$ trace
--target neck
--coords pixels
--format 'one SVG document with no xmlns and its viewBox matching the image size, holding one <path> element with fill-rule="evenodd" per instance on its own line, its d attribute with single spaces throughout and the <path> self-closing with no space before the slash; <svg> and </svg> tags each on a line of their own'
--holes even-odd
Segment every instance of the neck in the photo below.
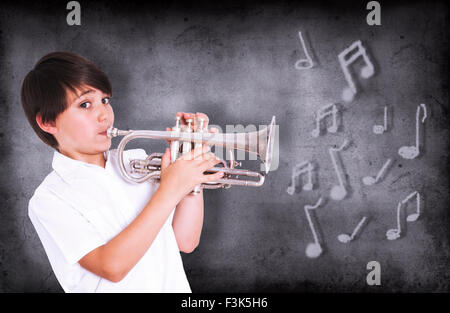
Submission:
<svg viewBox="0 0 450 313">
<path fill-rule="evenodd" d="M 82 154 L 77 152 L 65 151 L 63 149 L 59 149 L 59 152 L 64 155 L 70 158 L 87 163 L 99 166 L 103 168 L 105 168 L 106 162 L 103 152 L 102 153 L 92 154 Z"/>
</svg>

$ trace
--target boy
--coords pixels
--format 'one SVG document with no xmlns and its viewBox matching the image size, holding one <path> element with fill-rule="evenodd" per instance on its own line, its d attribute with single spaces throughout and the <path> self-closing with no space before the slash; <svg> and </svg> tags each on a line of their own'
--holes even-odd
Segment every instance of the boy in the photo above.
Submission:
<svg viewBox="0 0 450 313">
<path fill-rule="evenodd" d="M 112 92 L 108 78 L 97 66 L 81 56 L 70 52 L 55 52 L 42 57 L 24 79 L 21 91 L 22 105 L 29 122 L 36 133 L 44 142 L 55 149 L 52 165 L 53 170 L 36 190 L 29 203 L 29 216 L 45 249 L 55 275 L 65 292 L 190 292 L 179 251 L 191 253 L 198 244 L 203 222 L 203 196 L 189 194 L 200 183 L 219 180 L 224 173 L 204 175 L 205 171 L 219 162 L 206 145 L 170 163 L 170 149 L 166 149 L 161 162 L 161 178 L 159 184 L 149 181 L 142 184 L 131 184 L 124 181 L 118 171 L 117 154 L 115 150 L 109 150 L 112 140 L 105 134 L 114 121 L 114 114 L 109 102 Z M 123 159 L 146 158 L 145 152 L 139 149 L 125 151 Z M 193 117 L 193 113 L 179 113 L 184 118 Z M 206 118 L 206 114 L 196 113 Z"/>
</svg>

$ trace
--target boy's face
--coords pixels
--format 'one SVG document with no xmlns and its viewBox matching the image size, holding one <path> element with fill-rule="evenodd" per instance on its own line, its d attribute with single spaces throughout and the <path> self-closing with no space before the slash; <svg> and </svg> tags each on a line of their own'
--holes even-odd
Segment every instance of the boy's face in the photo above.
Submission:
<svg viewBox="0 0 450 313">
<path fill-rule="evenodd" d="M 93 87 L 88 86 L 84 86 L 77 90 L 77 95 L 70 91 L 67 92 L 67 97 L 68 105 L 66 110 L 58 115 L 55 121 L 56 131 L 54 135 L 59 145 L 60 152 L 78 160 L 85 160 L 91 156 L 97 155 L 109 149 L 111 144 L 111 139 L 107 136 L 106 131 L 114 122 L 114 112 L 109 102 L 110 96 Z"/>
</svg>

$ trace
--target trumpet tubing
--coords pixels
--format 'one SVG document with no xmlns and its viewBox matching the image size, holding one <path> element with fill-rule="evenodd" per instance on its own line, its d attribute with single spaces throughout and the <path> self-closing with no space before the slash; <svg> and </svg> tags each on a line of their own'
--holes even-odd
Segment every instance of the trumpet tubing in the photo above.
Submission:
<svg viewBox="0 0 450 313">
<path fill-rule="evenodd" d="M 206 171 L 207 174 L 212 174 L 220 171 L 224 172 L 224 178 L 220 179 L 216 182 L 204 183 L 208 186 L 201 186 L 204 188 L 211 189 L 218 184 L 225 184 L 245 186 L 259 187 L 263 185 L 265 177 L 261 173 L 242 169 L 238 169 L 224 165 L 223 167 L 213 167 Z M 161 167 L 161 163 L 162 153 L 153 153 L 151 156 L 151 160 L 147 160 L 135 159 L 130 161 L 131 173 L 136 173 L 146 175 L 155 171 L 160 171 Z M 254 177 L 258 180 L 247 180 L 237 179 L 238 176 Z M 238 165 L 239 163 L 235 161 L 234 166 Z M 227 163 L 222 160 L 222 164 Z M 155 177 L 157 181 L 160 177 Z M 233 177 L 234 174 L 236 178 Z"/>
<path fill-rule="evenodd" d="M 130 174 L 124 163 L 123 154 L 126 145 L 132 140 L 141 138 L 167 140 L 171 141 L 171 162 L 175 162 L 178 157 L 194 148 L 199 147 L 204 144 L 215 146 L 222 147 L 229 151 L 230 162 L 221 161 L 222 166 L 209 169 L 206 173 L 214 173 L 220 171 L 224 172 L 224 176 L 216 182 L 205 183 L 200 186 L 196 186 L 193 193 L 198 193 L 201 188 L 209 189 L 222 188 L 228 188 L 234 185 L 258 187 L 263 185 L 265 177 L 262 173 L 241 169 L 234 168 L 241 165 L 233 159 L 233 150 L 240 150 L 256 154 L 265 165 L 266 173 L 269 171 L 272 157 L 274 142 L 274 136 L 275 116 L 273 116 L 270 124 L 266 128 L 259 131 L 243 133 L 208 133 L 203 127 L 203 121 L 200 121 L 200 126 L 196 131 L 192 132 L 191 127 L 192 120 L 188 120 L 188 125 L 181 125 L 179 116 L 172 131 L 132 130 L 125 131 L 112 127 L 107 132 L 109 137 L 124 136 L 117 147 L 118 153 L 119 169 L 124 179 L 130 182 L 140 183 L 150 179 L 160 179 L 162 153 L 152 153 L 144 160 L 138 159 L 129 161 Z M 256 178 L 257 180 L 238 179 L 239 176 L 250 177 Z M 139 177 L 132 176 L 131 174 L 139 174 Z"/>
</svg>

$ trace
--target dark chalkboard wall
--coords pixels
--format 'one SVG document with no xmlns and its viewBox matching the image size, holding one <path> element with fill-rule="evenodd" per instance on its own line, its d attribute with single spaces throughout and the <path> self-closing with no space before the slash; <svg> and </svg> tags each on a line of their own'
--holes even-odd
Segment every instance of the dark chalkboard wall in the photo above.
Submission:
<svg viewBox="0 0 450 313">
<path fill-rule="evenodd" d="M 36 187 L 51 170 L 52 150 L 41 142 L 28 125 L 21 108 L 19 91 L 23 78 L 42 55 L 57 50 L 70 50 L 89 58 L 106 72 L 113 85 L 116 127 L 159 130 L 173 125 L 175 112 L 180 111 L 207 113 L 211 121 L 225 130 L 226 125 L 266 125 L 275 114 L 279 128 L 279 161 L 277 169 L 269 173 L 263 188 L 235 187 L 229 190 L 205 191 L 205 220 L 200 246 L 191 254 L 183 254 L 185 269 L 194 292 L 253 291 L 297 292 L 310 291 L 396 292 L 401 291 L 448 291 L 450 279 L 448 147 L 449 129 L 448 82 L 448 7 L 444 2 L 408 1 L 381 1 L 381 26 L 368 26 L 366 1 L 306 2 L 243 2 L 229 1 L 134 3 L 129 1 L 97 3 L 81 1 L 81 26 L 67 26 L 65 2 L 10 2 L 2 3 L 0 14 L 0 63 L 1 67 L 0 122 L 1 133 L 0 292 L 62 291 L 54 276 L 42 246 L 27 215 L 27 204 Z M 362 80 L 358 74 L 364 64 L 361 58 L 350 67 L 359 91 L 352 102 L 343 101 L 341 95 L 346 83 L 337 55 L 357 40 L 361 40 L 374 67 L 374 76 Z M 422 215 L 416 222 L 406 223 L 406 215 L 415 211 L 415 198 L 404 205 L 402 216 L 403 235 L 397 240 L 388 240 L 385 233 L 396 226 L 397 204 L 414 191 L 420 193 Z M 328 133 L 325 128 L 317 139 L 310 134 L 315 126 L 316 111 L 331 102 L 338 107 L 337 133 Z M 347 139 L 349 145 L 339 154 L 338 165 L 348 192 L 343 201 L 330 198 L 330 190 L 338 181 L 329 153 L 329 147 L 338 147 Z M 415 141 L 416 111 L 421 102 L 426 105 L 427 118 L 420 126 L 420 156 L 409 161 L 398 154 L 399 147 L 413 145 Z M 302 190 L 300 183 L 305 183 L 306 175 L 299 178 L 293 195 L 287 193 L 294 165 L 308 160 L 314 165 L 313 190 Z M 324 203 L 310 214 L 324 250 L 318 258 L 308 258 L 304 249 L 314 240 L 303 206 L 315 204 L 321 196 Z M 366 281 L 369 261 L 378 261 L 381 268 L 381 286 L 369 286 Z M 299 39 L 300 30 L 314 65 L 311 69 L 299 70 L 294 64 L 306 56 Z M 389 158 L 392 162 L 379 182 L 371 186 L 363 185 L 362 178 L 368 175 L 375 176 Z M 343 233 L 350 234 L 363 217 L 368 218 L 353 242 L 342 243 L 336 238 Z M 383 109 L 387 106 L 387 132 L 374 135 L 372 126 L 383 122 Z M 161 151 L 165 143 L 153 142 L 147 146 L 154 151 Z M 248 167 L 258 169 L 258 161 L 246 161 Z"/>
</svg>

